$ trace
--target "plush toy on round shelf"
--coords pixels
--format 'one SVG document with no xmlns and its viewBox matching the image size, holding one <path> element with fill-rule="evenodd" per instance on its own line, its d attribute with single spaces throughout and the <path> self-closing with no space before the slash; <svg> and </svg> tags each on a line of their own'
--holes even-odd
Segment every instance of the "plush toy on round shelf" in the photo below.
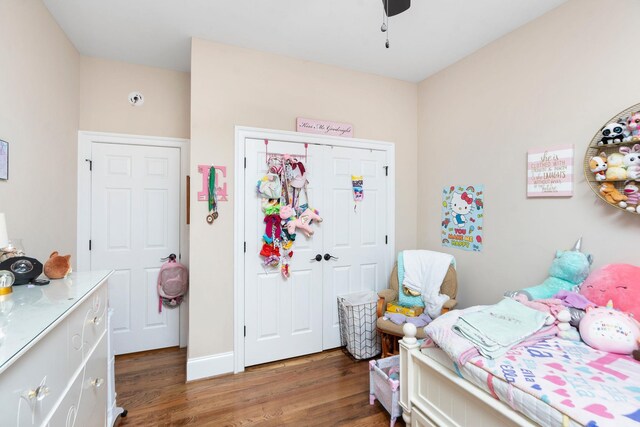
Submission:
<svg viewBox="0 0 640 427">
<path fill-rule="evenodd" d="M 635 181 L 627 181 L 623 190 L 627 200 L 619 203 L 619 206 L 625 208 L 627 211 L 640 213 L 640 184 Z"/>
<path fill-rule="evenodd" d="M 627 179 L 627 172 L 624 166 L 624 155 L 620 153 L 613 153 L 608 156 L 607 160 L 608 166 L 606 173 L 606 179 L 611 181 L 622 180 Z"/>
<path fill-rule="evenodd" d="M 640 178 L 640 144 L 636 144 L 632 147 L 620 147 L 619 151 L 624 155 L 623 159 L 623 163 L 626 169 L 627 178 L 632 179 L 636 179 Z"/>
<path fill-rule="evenodd" d="M 584 342 L 595 349 L 618 354 L 631 354 L 638 349 L 638 340 L 640 340 L 640 326 L 628 313 L 624 313 L 613 309 L 613 305 L 610 301 L 606 307 L 588 308 L 586 314 L 580 323 L 579 327 L 580 335 Z"/>
<path fill-rule="evenodd" d="M 619 120 L 621 121 L 609 123 L 601 129 L 602 137 L 598 142 L 597 145 L 607 145 L 616 143 L 620 143 L 624 141 L 629 139 L 630 135 L 630 131 L 628 129 L 626 124 L 623 120 Z"/>
<path fill-rule="evenodd" d="M 640 267 L 628 264 L 608 264 L 592 272 L 580 287 L 579 293 L 598 306 L 605 306 L 610 300 L 616 309 L 632 314 L 635 319 L 640 319 Z"/>
<path fill-rule="evenodd" d="M 582 238 L 580 238 L 571 250 L 565 251 L 557 251 L 555 257 L 549 270 L 549 277 L 541 284 L 536 286 L 523 289 L 519 291 L 505 293 L 506 296 L 514 297 L 519 294 L 523 294 L 530 300 L 551 298 L 561 290 L 571 291 L 582 283 L 589 274 L 590 266 L 592 262 L 592 255 L 581 252 L 581 244 Z"/>
<path fill-rule="evenodd" d="M 607 161 L 607 155 L 603 152 L 596 156 L 590 158 L 589 163 L 590 171 L 594 173 L 596 181 L 603 181 L 606 179 Z"/>
<path fill-rule="evenodd" d="M 611 182 L 603 182 L 600 186 L 599 191 L 603 196 L 608 203 L 625 208 L 626 206 L 627 197 L 619 192 Z"/>
<path fill-rule="evenodd" d="M 640 111 L 632 113 L 626 120 L 626 123 L 630 136 L 627 140 L 636 141 L 640 141 Z"/>
</svg>

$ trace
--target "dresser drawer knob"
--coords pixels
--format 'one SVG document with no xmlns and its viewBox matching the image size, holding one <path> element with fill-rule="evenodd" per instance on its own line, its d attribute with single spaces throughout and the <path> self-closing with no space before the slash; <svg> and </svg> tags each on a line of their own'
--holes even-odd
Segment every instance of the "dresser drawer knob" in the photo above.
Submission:
<svg viewBox="0 0 640 427">
<path fill-rule="evenodd" d="M 37 401 L 41 401 L 50 393 L 49 388 L 45 385 L 41 385 L 35 389 L 31 390 L 27 393 L 27 397 L 31 400 L 36 399 Z"/>
<path fill-rule="evenodd" d="M 91 386 L 92 385 L 96 388 L 100 388 L 104 383 L 104 379 L 102 378 L 94 378 L 90 379 Z"/>
<path fill-rule="evenodd" d="M 99 317 L 97 316 L 92 319 L 91 318 L 91 323 L 96 324 L 94 325 L 99 325 L 102 321 L 102 316 Z"/>
</svg>

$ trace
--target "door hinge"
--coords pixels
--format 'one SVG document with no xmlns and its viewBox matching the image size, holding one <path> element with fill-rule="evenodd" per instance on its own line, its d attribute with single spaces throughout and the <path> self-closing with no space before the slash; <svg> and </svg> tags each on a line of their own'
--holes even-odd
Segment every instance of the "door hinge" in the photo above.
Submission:
<svg viewBox="0 0 640 427">
<path fill-rule="evenodd" d="M 245 240 L 244 245 L 244 253 L 246 253 L 247 249 L 247 244 Z"/>
<path fill-rule="evenodd" d="M 389 166 L 384 166 L 385 172 L 385 176 L 388 176 L 388 172 Z"/>
<path fill-rule="evenodd" d="M 385 244 L 388 244 L 388 235 L 385 235 Z"/>
<path fill-rule="evenodd" d="M 246 333 L 247 329 L 245 324 L 244 329 L 244 337 L 246 337 L 247 331 Z"/>
<path fill-rule="evenodd" d="M 92 170 L 92 160 L 90 159 L 85 159 L 86 162 L 89 162 L 89 166 L 91 172 Z"/>
<path fill-rule="evenodd" d="M 248 158 L 244 157 L 244 166 L 245 170 L 247 166 L 247 159 Z"/>
<path fill-rule="evenodd" d="M 91 252 L 92 248 L 92 242 L 93 241 L 89 240 L 89 249 Z"/>
</svg>

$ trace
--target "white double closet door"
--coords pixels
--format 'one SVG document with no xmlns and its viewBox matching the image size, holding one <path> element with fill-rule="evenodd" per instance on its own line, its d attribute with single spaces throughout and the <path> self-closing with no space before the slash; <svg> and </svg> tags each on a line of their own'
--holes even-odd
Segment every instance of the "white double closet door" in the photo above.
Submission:
<svg viewBox="0 0 640 427">
<path fill-rule="evenodd" d="M 245 343 L 245 366 L 249 366 L 313 353 L 340 346 L 340 339 L 337 306 L 337 296 L 364 290 L 376 290 L 384 288 L 389 274 L 387 207 L 386 151 L 309 144 L 306 159 L 302 157 L 309 180 L 308 193 L 310 206 L 318 211 L 324 222 L 311 224 L 315 234 L 308 238 L 299 231 L 292 248 L 293 254 L 290 264 L 290 278 L 284 278 L 278 269 L 263 266 L 263 257 L 259 255 L 263 242 L 262 237 L 265 231 L 264 214 L 261 209 L 261 200 L 256 191 L 256 182 L 267 173 L 265 140 L 246 139 L 245 200 Z M 268 153 L 283 153 L 300 156 L 305 154 L 305 144 L 269 140 Z M 362 175 L 364 179 L 364 200 L 358 203 L 355 211 L 351 175 Z M 325 254 L 335 257 L 325 261 Z M 316 261 L 316 255 L 322 256 L 322 261 Z"/>
</svg>

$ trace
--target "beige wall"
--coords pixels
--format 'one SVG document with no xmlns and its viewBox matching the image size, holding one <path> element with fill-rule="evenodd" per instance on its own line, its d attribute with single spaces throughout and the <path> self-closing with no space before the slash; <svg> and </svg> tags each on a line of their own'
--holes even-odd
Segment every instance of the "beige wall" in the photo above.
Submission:
<svg viewBox="0 0 640 427">
<path fill-rule="evenodd" d="M 538 284 L 545 278 L 555 250 L 571 247 L 577 237 L 584 236 L 584 248 L 595 256 L 594 266 L 615 262 L 639 263 L 640 251 L 632 242 L 640 241 L 640 216 L 631 216 L 606 205 L 592 193 L 582 174 L 582 163 L 588 143 L 604 121 L 620 111 L 640 101 L 640 79 L 633 77 L 639 63 L 630 44 L 636 37 L 637 18 L 640 14 L 640 1 L 618 0 L 615 5 L 599 0 L 572 0 L 421 83 L 419 87 L 419 247 L 440 250 L 440 190 L 451 184 L 485 184 L 484 252 L 474 253 L 448 249 L 457 257 L 460 283 L 459 299 L 463 306 L 494 302 L 506 290 Z M 552 147 L 564 144 L 575 144 L 575 173 L 573 198 L 526 199 L 526 150 L 535 147 Z M 607 31 L 605 22 L 615 23 L 615 30 Z"/>
<path fill-rule="evenodd" d="M 0 134 L 0 138 L 10 143 L 9 181 L 0 181 L 0 212 L 6 212 L 9 237 L 22 238 L 27 254 L 44 261 L 54 249 L 64 253 L 75 253 L 76 231 L 76 156 L 78 117 L 79 54 L 39 0 L 0 0 Z"/>
<path fill-rule="evenodd" d="M 83 56 L 80 63 L 80 130 L 156 136 L 190 138 L 190 77 L 188 73 Z M 140 91 L 144 96 L 144 104 L 139 107 L 132 107 L 128 101 L 128 94 L 134 91 Z"/>
<path fill-rule="evenodd" d="M 229 170 L 230 201 L 219 206 L 220 217 L 212 227 L 205 223 L 207 203 L 195 201 L 197 188 L 192 187 L 191 204 L 191 271 L 189 357 L 199 357 L 233 350 L 233 230 L 234 222 L 233 201 L 236 196 L 233 183 L 234 163 L 234 125 L 241 125 L 295 131 L 295 117 L 300 116 L 353 123 L 356 137 L 396 142 L 397 163 L 397 206 L 397 244 L 398 248 L 415 248 L 417 174 L 416 169 L 417 137 L 417 86 L 413 84 L 310 62 L 194 39 L 192 45 L 191 116 L 191 177 L 197 177 L 196 165 L 200 163 L 227 165 Z"/>
</svg>

